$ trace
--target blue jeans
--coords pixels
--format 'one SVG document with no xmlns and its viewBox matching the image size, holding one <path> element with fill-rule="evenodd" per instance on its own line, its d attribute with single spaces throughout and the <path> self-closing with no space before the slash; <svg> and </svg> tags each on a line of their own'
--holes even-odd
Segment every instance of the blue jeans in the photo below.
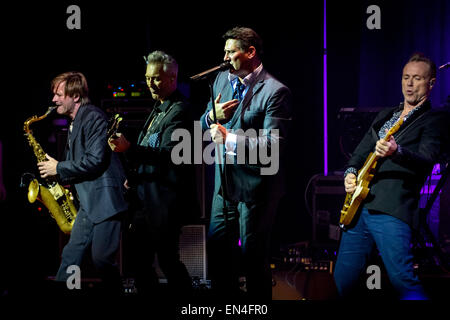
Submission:
<svg viewBox="0 0 450 320">
<path fill-rule="evenodd" d="M 345 297 L 351 294 L 357 283 L 361 275 L 365 274 L 367 261 L 375 244 L 379 251 L 390 281 L 398 293 L 400 298 L 406 300 L 412 299 L 416 300 L 427 299 L 417 276 L 413 273 L 413 257 L 410 246 L 411 240 L 411 229 L 409 225 L 402 221 L 396 218 L 386 214 L 372 214 L 365 208 L 363 208 L 355 226 L 343 232 L 335 268 L 334 276 L 339 295 Z"/>
</svg>

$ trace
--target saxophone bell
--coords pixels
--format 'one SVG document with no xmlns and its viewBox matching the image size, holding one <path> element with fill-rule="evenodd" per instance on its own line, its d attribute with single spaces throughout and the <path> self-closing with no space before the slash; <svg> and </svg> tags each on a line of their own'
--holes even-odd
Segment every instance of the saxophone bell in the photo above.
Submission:
<svg viewBox="0 0 450 320">
<path fill-rule="evenodd" d="M 28 200 L 30 203 L 34 203 L 35 202 L 39 195 L 40 189 L 39 183 L 37 179 L 33 179 L 30 183 L 28 189 L 28 195 L 27 193 Z"/>
<path fill-rule="evenodd" d="M 28 193 L 28 200 L 30 203 L 34 203 L 38 197 L 39 195 L 40 188 L 38 180 L 35 178 L 34 174 L 30 173 L 27 172 L 22 174 L 20 182 L 20 188 L 25 189 L 27 189 Z"/>
</svg>

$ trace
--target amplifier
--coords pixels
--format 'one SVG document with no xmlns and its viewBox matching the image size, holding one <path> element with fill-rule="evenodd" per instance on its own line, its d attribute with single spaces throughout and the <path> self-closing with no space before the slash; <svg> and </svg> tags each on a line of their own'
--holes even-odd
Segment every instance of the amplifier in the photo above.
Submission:
<svg viewBox="0 0 450 320">
<path fill-rule="evenodd" d="M 207 283 L 206 241 L 205 240 L 205 225 L 187 225 L 182 228 L 182 232 L 180 236 L 180 243 L 179 247 L 180 259 L 183 262 L 194 282 Z M 161 283 L 167 282 L 167 280 L 159 267 L 157 259 L 155 260 L 154 266 Z"/>
<path fill-rule="evenodd" d="M 272 293 L 272 300 L 320 300 L 335 299 L 337 295 L 333 277 L 333 273 L 334 263 L 336 259 L 337 243 L 333 244 L 320 245 L 306 241 L 288 245 L 281 248 L 281 260 L 271 265 L 273 282 Z"/>
<path fill-rule="evenodd" d="M 312 222 L 312 240 L 320 242 L 335 241 L 340 240 L 339 218 L 346 194 L 344 186 L 343 174 L 326 176 L 322 175 L 317 175 L 312 181 L 312 213 L 313 217 Z"/>
</svg>

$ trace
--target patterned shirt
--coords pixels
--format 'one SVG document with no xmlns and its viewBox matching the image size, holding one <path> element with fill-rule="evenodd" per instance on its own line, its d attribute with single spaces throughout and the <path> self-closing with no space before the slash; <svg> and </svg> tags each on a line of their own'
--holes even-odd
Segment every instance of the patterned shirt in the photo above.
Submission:
<svg viewBox="0 0 450 320">
<path fill-rule="evenodd" d="M 393 126 L 399 119 L 402 113 L 402 109 L 401 111 L 394 112 L 392 116 L 389 120 L 385 122 L 378 132 L 378 135 L 380 139 L 384 138 L 386 135 L 386 130 L 388 130 L 393 127 Z M 344 178 L 347 174 L 352 173 L 358 176 L 358 171 L 357 169 L 353 167 L 348 167 L 344 173 Z M 404 121 L 408 120 L 407 119 L 421 108 L 423 104 L 419 106 L 414 108 L 404 117 Z M 400 145 L 397 145 L 397 151 L 400 155 L 402 153 Z M 403 106 L 403 102 L 401 105 Z"/>
</svg>

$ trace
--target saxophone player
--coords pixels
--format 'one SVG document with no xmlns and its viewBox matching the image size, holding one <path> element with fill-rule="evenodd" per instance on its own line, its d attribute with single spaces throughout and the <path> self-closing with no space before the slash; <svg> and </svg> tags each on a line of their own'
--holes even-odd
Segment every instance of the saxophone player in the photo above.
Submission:
<svg viewBox="0 0 450 320">
<path fill-rule="evenodd" d="M 74 185 L 79 199 L 80 207 L 69 240 L 62 253 L 62 260 L 56 276 L 56 281 L 65 282 L 70 275 L 67 268 L 72 265 L 80 266 L 85 252 L 90 246 L 93 262 L 102 280 L 102 288 L 108 293 L 115 293 L 119 294 L 122 288 L 119 270 L 115 264 L 115 257 L 120 243 L 121 213 L 128 209 L 123 195 L 124 171 L 116 154 L 112 153 L 108 146 L 107 139 L 107 119 L 105 114 L 98 108 L 91 104 L 88 95 L 88 86 L 85 76 L 78 72 L 66 72 L 55 77 L 51 83 L 51 89 L 54 95 L 52 100 L 57 106 L 56 113 L 68 116 L 71 120 L 66 147 L 65 159 L 59 162 L 47 154 L 47 161 L 37 163 L 42 178 L 57 176 L 62 182 Z"/>
</svg>

